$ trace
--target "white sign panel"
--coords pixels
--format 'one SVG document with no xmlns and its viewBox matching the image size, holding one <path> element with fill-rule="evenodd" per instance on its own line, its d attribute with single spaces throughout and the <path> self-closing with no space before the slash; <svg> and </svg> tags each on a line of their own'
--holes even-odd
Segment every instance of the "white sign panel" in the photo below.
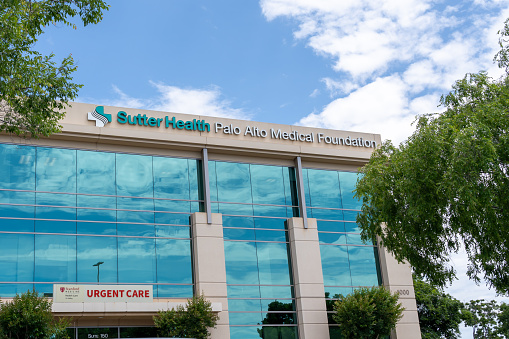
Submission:
<svg viewBox="0 0 509 339">
<path fill-rule="evenodd" d="M 53 301 L 57 303 L 66 303 L 99 302 L 103 303 L 108 302 L 153 302 L 153 285 L 73 285 L 55 284 L 53 288 Z"/>
</svg>

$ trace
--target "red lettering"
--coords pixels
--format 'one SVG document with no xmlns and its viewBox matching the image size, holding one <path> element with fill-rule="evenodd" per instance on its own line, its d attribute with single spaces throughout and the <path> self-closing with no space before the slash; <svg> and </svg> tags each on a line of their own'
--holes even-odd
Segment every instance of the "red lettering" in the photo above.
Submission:
<svg viewBox="0 0 509 339">
<path fill-rule="evenodd" d="M 94 297 L 99 297 L 99 290 L 94 290 Z"/>
<path fill-rule="evenodd" d="M 130 298 L 132 296 L 130 294 L 131 290 L 127 290 L 126 295 L 126 296 Z"/>
<path fill-rule="evenodd" d="M 121 297 L 123 297 L 124 290 L 119 290 L 120 296 Z"/>
<path fill-rule="evenodd" d="M 106 291 L 105 290 L 101 290 L 100 294 L 102 298 L 103 296 L 103 298 L 106 297 Z"/>
<path fill-rule="evenodd" d="M 107 297 L 110 298 L 112 297 L 112 290 L 108 290 L 107 293 Z"/>
<path fill-rule="evenodd" d="M 87 297 L 89 297 L 89 298 L 93 297 L 93 290 L 87 290 Z"/>
<path fill-rule="evenodd" d="M 150 296 L 149 290 L 145 290 L 145 297 L 147 298 L 151 297 Z"/>
<path fill-rule="evenodd" d="M 119 291 L 115 290 L 113 292 L 113 297 L 118 297 L 118 292 Z"/>
</svg>

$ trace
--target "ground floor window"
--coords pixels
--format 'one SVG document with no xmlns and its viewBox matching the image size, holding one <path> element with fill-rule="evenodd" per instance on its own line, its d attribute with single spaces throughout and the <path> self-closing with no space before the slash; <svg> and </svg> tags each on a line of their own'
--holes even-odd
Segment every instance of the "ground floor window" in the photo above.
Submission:
<svg viewBox="0 0 509 339">
<path fill-rule="evenodd" d="M 157 337 L 156 327 L 97 327 L 95 328 L 69 328 L 68 332 L 71 339 L 101 339 L 124 338 L 153 338 Z"/>
</svg>

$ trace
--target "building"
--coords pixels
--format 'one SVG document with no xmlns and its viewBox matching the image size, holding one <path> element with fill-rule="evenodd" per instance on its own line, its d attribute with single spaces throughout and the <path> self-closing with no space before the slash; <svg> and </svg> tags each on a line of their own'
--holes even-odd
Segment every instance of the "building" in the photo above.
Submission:
<svg viewBox="0 0 509 339">
<path fill-rule="evenodd" d="M 362 243 L 354 220 L 361 204 L 352 196 L 358 168 L 367 162 L 372 151 L 381 140 L 379 135 L 291 126 L 74 103 L 62 122 L 63 132 L 48 138 L 23 140 L 6 135 L 0 137 L 0 295 L 4 300 L 32 288 L 53 298 L 53 311 L 56 316 L 72 317 L 73 333 L 78 338 L 150 337 L 154 335 L 152 317 L 158 310 L 171 308 L 197 293 L 204 293 L 221 317 L 212 338 L 247 339 L 251 338 L 320 339 L 337 338 L 337 328 L 327 320 L 326 302 L 357 287 L 382 284 L 399 293 L 406 310 L 393 338 L 420 338 L 411 274 L 408 265 L 398 263 L 380 247 Z"/>
</svg>

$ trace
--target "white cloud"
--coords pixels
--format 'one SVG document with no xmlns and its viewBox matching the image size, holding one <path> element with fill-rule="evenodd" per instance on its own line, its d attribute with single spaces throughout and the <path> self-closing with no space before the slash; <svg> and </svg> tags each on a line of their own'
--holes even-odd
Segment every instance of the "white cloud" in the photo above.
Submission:
<svg viewBox="0 0 509 339">
<path fill-rule="evenodd" d="M 208 116 L 223 117 L 238 119 L 249 119 L 250 117 L 243 109 L 237 108 L 233 108 L 231 102 L 222 98 L 222 94 L 219 87 L 215 86 L 206 89 L 186 88 L 182 88 L 174 86 L 166 85 L 162 83 L 150 82 L 151 85 L 155 87 L 158 93 L 156 97 L 149 99 L 142 99 L 129 96 L 113 84 L 113 90 L 120 98 L 106 102 L 107 105 L 124 107 L 137 108 L 177 113 L 183 113 Z"/>
<path fill-rule="evenodd" d="M 313 92 L 308 96 L 313 98 L 316 97 L 320 94 L 320 93 L 319 89 L 314 89 Z"/>
<path fill-rule="evenodd" d="M 397 75 L 384 78 L 379 78 L 344 97 L 336 99 L 326 106 L 320 114 L 312 113 L 300 120 L 297 124 L 308 126 L 358 131 L 383 134 L 386 138 L 398 143 L 404 140 L 409 134 L 409 130 L 413 128 L 411 124 L 415 119 L 414 112 L 427 113 L 434 113 L 440 111 L 437 107 L 439 94 L 429 94 L 411 99 L 408 97 L 409 85 Z"/>
<path fill-rule="evenodd" d="M 312 112 L 300 120 L 297 124 L 337 129 L 353 129 L 358 131 L 380 133 L 384 139 L 401 142 L 413 132 L 411 124 L 418 114 L 437 112 L 440 94 L 448 92 L 455 80 L 462 78 L 467 72 L 476 72 L 480 70 L 497 71 L 491 60 L 498 47 L 496 32 L 502 28 L 504 19 L 509 16 L 509 0 L 492 1 L 488 0 L 448 4 L 448 1 L 416 0 L 344 0 L 340 1 L 322 0 L 260 0 L 261 11 L 269 21 L 280 17 L 291 18 L 296 24 L 294 39 L 303 41 L 318 54 L 329 60 L 339 76 L 323 78 L 322 82 L 334 100 L 324 107 L 321 112 Z"/>
</svg>

